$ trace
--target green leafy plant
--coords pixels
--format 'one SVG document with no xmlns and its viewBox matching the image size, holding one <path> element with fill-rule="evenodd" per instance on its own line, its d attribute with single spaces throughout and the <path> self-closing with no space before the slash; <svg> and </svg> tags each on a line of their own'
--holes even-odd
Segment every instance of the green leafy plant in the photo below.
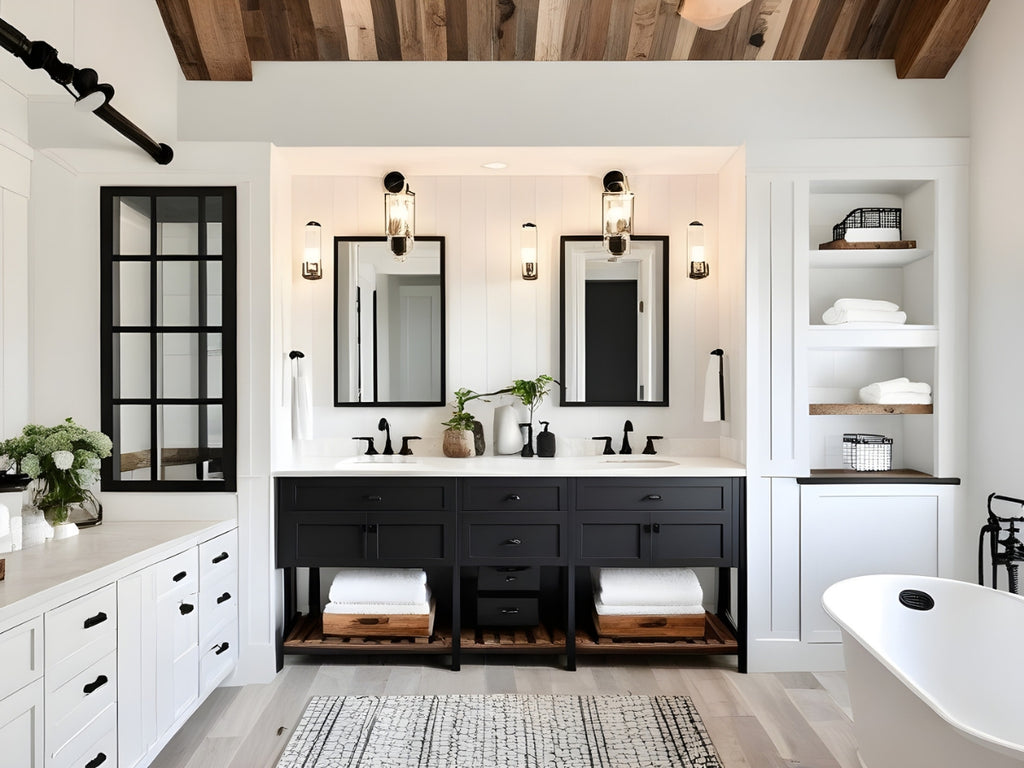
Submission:
<svg viewBox="0 0 1024 768">
<path fill-rule="evenodd" d="M 507 393 L 519 399 L 529 410 L 529 423 L 533 424 L 534 412 L 549 392 L 551 385 L 558 382 L 549 375 L 543 374 L 531 380 L 521 379 L 515 379 L 510 387 L 500 392 Z"/>
<path fill-rule="evenodd" d="M 468 401 L 483 397 L 488 396 L 466 388 L 460 388 L 454 392 L 455 398 L 455 403 L 452 416 L 441 424 L 451 429 L 461 431 L 472 431 L 475 418 L 472 414 L 465 410 L 465 406 Z"/>
<path fill-rule="evenodd" d="M 25 425 L 21 435 L 0 442 L 0 472 L 14 469 L 32 479 L 32 503 L 44 512 L 51 522 L 60 523 L 67 521 L 72 507 L 88 507 L 95 510 L 99 504 L 90 489 L 99 480 L 100 460 L 111 454 L 111 439 L 101 432 L 89 430 L 77 424 L 69 417 L 64 423 L 51 427 L 36 425 Z"/>
</svg>

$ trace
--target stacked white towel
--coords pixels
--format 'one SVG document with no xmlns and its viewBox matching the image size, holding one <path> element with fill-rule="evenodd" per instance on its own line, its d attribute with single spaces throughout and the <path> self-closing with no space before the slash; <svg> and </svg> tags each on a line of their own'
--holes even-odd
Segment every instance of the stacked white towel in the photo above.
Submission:
<svg viewBox="0 0 1024 768">
<path fill-rule="evenodd" d="M 420 569 L 350 568 L 339 570 L 332 583 L 329 593 L 330 601 L 324 609 L 325 613 L 346 614 L 430 614 L 430 590 L 426 580 L 426 572 Z"/>
<path fill-rule="evenodd" d="M 861 403 L 882 404 L 932 404 L 931 386 L 924 382 L 914 382 L 905 377 L 873 383 L 859 389 L 859 398 Z"/>
<path fill-rule="evenodd" d="M 831 307 L 824 312 L 822 319 L 825 324 L 834 325 L 855 322 L 894 324 L 905 324 L 907 320 L 906 313 L 900 310 L 898 305 L 890 301 L 853 298 L 840 298 Z"/>
<path fill-rule="evenodd" d="M 695 573 L 691 568 L 593 568 L 591 572 L 594 590 L 595 609 L 599 615 L 642 615 L 655 614 L 662 615 L 703 613 L 703 592 Z"/>
</svg>

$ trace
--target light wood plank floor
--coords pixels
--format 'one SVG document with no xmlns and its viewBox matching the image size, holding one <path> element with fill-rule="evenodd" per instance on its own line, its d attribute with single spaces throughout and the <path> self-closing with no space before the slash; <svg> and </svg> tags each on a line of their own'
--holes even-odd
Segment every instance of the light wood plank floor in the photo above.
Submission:
<svg viewBox="0 0 1024 768">
<path fill-rule="evenodd" d="M 737 674 L 733 657 L 680 658 L 664 657 L 583 657 L 575 673 L 559 669 L 554 658 L 495 657 L 469 660 L 459 673 L 404 657 L 342 657 L 322 663 L 309 657 L 287 657 L 285 669 L 269 684 L 217 689 L 155 760 L 152 768 L 273 768 L 311 695 L 371 694 L 377 695 L 471 693 L 665 694 L 690 696 L 700 712 L 725 768 L 859 768 L 844 674 L 840 673 Z"/>
</svg>

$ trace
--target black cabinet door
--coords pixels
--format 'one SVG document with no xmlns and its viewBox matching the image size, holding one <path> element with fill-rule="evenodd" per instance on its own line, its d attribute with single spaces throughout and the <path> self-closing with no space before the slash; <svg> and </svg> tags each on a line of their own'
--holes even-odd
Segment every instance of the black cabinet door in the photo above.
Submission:
<svg viewBox="0 0 1024 768">
<path fill-rule="evenodd" d="M 731 515 L 716 513 L 684 512 L 660 512 L 651 514 L 651 566 L 713 566 L 722 567 L 734 565 L 732 538 L 733 528 Z"/>
<path fill-rule="evenodd" d="M 650 514 L 645 512 L 601 511 L 590 511 L 576 513 L 574 530 L 576 541 L 575 563 L 589 565 L 634 567 L 647 564 L 650 557 L 651 536 L 650 529 Z"/>
<path fill-rule="evenodd" d="M 367 529 L 365 513 L 329 512 L 290 513 L 286 524 L 278 527 L 278 567 L 302 566 L 306 567 L 360 565 L 367 563 Z"/>
<path fill-rule="evenodd" d="M 414 567 L 443 564 L 454 561 L 454 539 L 455 535 L 454 513 L 432 513 L 383 512 L 367 514 L 369 557 L 380 565 Z"/>
</svg>

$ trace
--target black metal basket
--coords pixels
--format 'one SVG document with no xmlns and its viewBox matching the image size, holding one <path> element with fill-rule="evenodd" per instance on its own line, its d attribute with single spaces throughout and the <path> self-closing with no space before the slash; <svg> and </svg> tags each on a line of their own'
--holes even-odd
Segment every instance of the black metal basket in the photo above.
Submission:
<svg viewBox="0 0 1024 768">
<path fill-rule="evenodd" d="M 847 229 L 872 228 L 895 228 L 901 232 L 901 208 L 857 208 L 850 212 L 843 221 L 833 227 L 833 240 L 844 240 Z"/>
<path fill-rule="evenodd" d="M 892 439 L 878 434 L 844 433 L 843 438 L 843 459 L 845 464 L 857 471 L 886 471 L 892 469 Z"/>
</svg>

